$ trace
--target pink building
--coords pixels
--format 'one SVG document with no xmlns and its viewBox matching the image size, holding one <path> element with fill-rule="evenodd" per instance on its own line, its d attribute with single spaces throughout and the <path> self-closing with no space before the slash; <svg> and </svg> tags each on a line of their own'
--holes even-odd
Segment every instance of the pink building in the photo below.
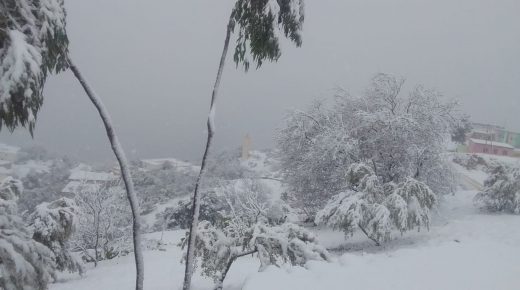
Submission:
<svg viewBox="0 0 520 290">
<path fill-rule="evenodd" d="M 482 153 L 498 155 L 509 156 L 513 155 L 514 148 L 512 145 L 505 143 L 486 140 L 470 138 L 468 142 L 468 153 Z"/>
</svg>

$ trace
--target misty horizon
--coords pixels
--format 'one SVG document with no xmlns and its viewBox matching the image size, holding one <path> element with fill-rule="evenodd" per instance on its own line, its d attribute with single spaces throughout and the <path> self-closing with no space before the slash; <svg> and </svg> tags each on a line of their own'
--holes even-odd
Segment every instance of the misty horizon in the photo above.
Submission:
<svg viewBox="0 0 520 290">
<path fill-rule="evenodd" d="M 283 55 L 277 64 L 265 63 L 259 71 L 253 68 L 246 74 L 229 60 L 226 65 L 216 117 L 217 132 L 214 151 L 240 146 L 243 136 L 250 134 L 255 149 L 273 148 L 276 130 L 282 125 L 285 112 L 293 108 L 304 109 L 315 99 L 331 99 L 338 86 L 356 95 L 361 94 L 374 74 L 382 72 L 406 78 L 408 87 L 418 84 L 441 91 L 446 98 L 458 99 L 464 112 L 470 115 L 472 121 L 496 124 L 520 132 L 520 98 L 515 85 L 520 83 L 519 59 L 520 39 L 513 29 L 520 26 L 516 13 L 520 7 L 518 1 L 460 1 L 456 3 L 449 1 L 402 1 L 391 3 L 384 1 L 324 1 L 307 3 L 302 48 L 296 48 L 287 42 L 283 42 Z M 130 159 L 170 157 L 186 160 L 199 160 L 204 145 L 208 104 L 221 49 L 228 14 L 233 1 L 215 2 L 154 1 L 152 5 L 134 1 L 97 1 L 67 2 L 70 52 L 110 110 L 124 149 Z M 49 78 L 46 86 L 44 104 L 39 116 L 33 140 L 25 128 L 19 128 L 12 134 L 4 127 L 0 134 L 0 142 L 18 146 L 42 145 L 50 151 L 70 155 L 82 160 L 102 161 L 113 157 L 101 123 L 96 112 L 69 71 Z"/>
</svg>

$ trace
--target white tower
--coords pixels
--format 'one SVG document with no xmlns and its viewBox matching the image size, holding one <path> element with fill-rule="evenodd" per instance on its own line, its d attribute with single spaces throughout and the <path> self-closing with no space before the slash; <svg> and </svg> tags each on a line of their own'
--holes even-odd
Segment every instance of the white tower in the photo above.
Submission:
<svg viewBox="0 0 520 290">
<path fill-rule="evenodd" d="M 250 155 L 251 146 L 252 142 L 250 137 L 249 134 L 246 134 L 243 140 L 242 146 L 241 150 L 242 149 L 241 159 L 244 160 L 245 160 L 249 159 Z"/>
</svg>

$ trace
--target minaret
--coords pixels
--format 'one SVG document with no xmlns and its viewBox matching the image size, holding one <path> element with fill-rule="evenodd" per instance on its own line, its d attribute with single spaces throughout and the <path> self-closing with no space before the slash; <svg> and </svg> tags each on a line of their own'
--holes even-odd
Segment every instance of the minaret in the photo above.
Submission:
<svg viewBox="0 0 520 290">
<path fill-rule="evenodd" d="M 242 146 L 242 150 L 241 159 L 244 160 L 245 160 L 249 159 L 251 147 L 252 142 L 250 137 L 249 134 L 246 134 L 243 140 Z"/>
</svg>

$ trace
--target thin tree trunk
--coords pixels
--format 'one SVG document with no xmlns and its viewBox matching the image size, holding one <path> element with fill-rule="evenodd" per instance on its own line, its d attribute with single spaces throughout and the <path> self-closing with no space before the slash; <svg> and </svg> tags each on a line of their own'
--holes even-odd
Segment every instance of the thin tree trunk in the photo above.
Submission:
<svg viewBox="0 0 520 290">
<path fill-rule="evenodd" d="M 99 248 L 99 214 L 98 212 L 95 216 L 95 229 L 96 233 L 95 246 L 95 259 L 94 263 L 96 268 L 99 260 L 98 246 Z"/>
<path fill-rule="evenodd" d="M 224 281 L 231 267 L 235 260 L 241 257 L 256 253 L 254 252 L 257 252 L 257 249 L 255 249 L 253 250 L 236 255 L 233 256 L 228 262 L 224 271 L 221 275 L 221 276 L 214 289 L 215 290 L 222 290 Z"/>
<path fill-rule="evenodd" d="M 232 21 L 231 17 L 227 27 L 225 41 L 215 82 L 212 94 L 210 109 L 207 122 L 207 129 L 208 131 L 206 145 L 202 160 L 200 171 L 196 181 L 192 204 L 191 215 L 192 213 L 192 221 L 188 241 L 185 275 L 183 285 L 183 290 L 190 290 L 192 277 L 195 263 L 194 258 L 195 246 L 197 234 L 197 229 L 199 221 L 200 202 L 201 198 L 199 191 L 202 177 L 205 171 L 207 159 L 215 131 L 214 125 L 215 107 L 222 74 L 225 63 L 228 50 L 231 33 L 233 29 Z"/>
<path fill-rule="evenodd" d="M 140 234 L 141 224 L 138 202 L 130 172 L 128 162 L 114 129 L 111 118 L 101 100 L 96 94 L 84 78 L 76 65 L 75 65 L 70 58 L 68 60 L 71 70 L 82 86 L 88 96 L 97 110 L 104 124 L 108 138 L 119 165 L 130 205 L 133 219 L 133 240 L 136 269 L 136 283 L 135 290 L 143 290 L 144 272 L 144 267 L 143 256 L 141 248 L 141 232 Z"/>
</svg>

